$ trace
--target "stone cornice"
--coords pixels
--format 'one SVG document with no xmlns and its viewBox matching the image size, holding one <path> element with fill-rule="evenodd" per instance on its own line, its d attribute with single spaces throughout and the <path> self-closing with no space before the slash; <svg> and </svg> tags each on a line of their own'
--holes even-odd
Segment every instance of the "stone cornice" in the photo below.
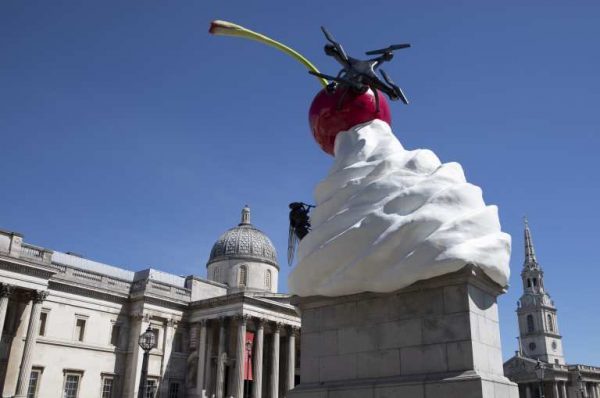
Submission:
<svg viewBox="0 0 600 398">
<path fill-rule="evenodd" d="M 194 302 L 190 304 L 190 309 L 197 309 L 212 308 L 232 304 L 250 304 L 262 308 L 274 310 L 298 317 L 298 314 L 293 306 L 279 303 L 274 301 L 262 300 L 242 293 L 231 294 L 229 295 L 206 299 Z"/>
<path fill-rule="evenodd" d="M 4 269 L 9 271 L 38 277 L 44 279 L 50 279 L 54 275 L 56 271 L 49 267 L 34 263 L 26 260 L 9 257 L 4 256 L 0 255 L 0 269 Z"/>
<path fill-rule="evenodd" d="M 181 301 L 171 301 L 166 299 L 162 297 L 151 295 L 138 296 L 138 300 L 142 300 L 146 303 L 154 304 L 157 305 L 168 308 L 182 310 L 189 308 L 189 303 Z"/>
<path fill-rule="evenodd" d="M 308 297 L 292 296 L 291 301 L 292 306 L 301 304 L 308 305 L 313 302 L 317 302 L 320 306 L 328 303 L 354 301 L 359 298 L 362 299 L 376 298 L 384 295 L 405 293 L 457 284 L 468 283 L 485 291 L 490 294 L 497 296 L 506 292 L 506 287 L 502 287 L 485 274 L 479 267 L 469 263 L 456 272 L 450 273 L 424 280 L 418 281 L 404 288 L 387 293 L 364 292 L 336 297 L 312 296 Z"/>
<path fill-rule="evenodd" d="M 129 295 L 120 292 L 108 291 L 84 285 L 78 285 L 62 280 L 51 280 L 49 283 L 49 290 L 53 290 L 68 293 L 109 301 L 122 304 L 128 301 Z"/>
</svg>

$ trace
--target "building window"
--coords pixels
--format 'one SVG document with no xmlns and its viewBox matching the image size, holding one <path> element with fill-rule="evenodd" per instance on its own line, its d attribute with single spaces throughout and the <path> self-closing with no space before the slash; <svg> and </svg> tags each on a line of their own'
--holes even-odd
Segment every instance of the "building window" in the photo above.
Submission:
<svg viewBox="0 0 600 398">
<path fill-rule="evenodd" d="M 46 334 L 46 327 L 48 315 L 48 311 L 42 310 L 41 314 L 40 312 L 39 332 L 39 336 L 45 336 Z"/>
<path fill-rule="evenodd" d="M 267 270 L 265 274 L 265 287 L 270 290 L 272 285 L 272 274 L 270 270 Z"/>
<path fill-rule="evenodd" d="M 218 282 L 220 282 L 220 268 L 216 266 L 215 265 L 213 272 L 213 279 Z"/>
<path fill-rule="evenodd" d="M 158 386 L 157 380 L 153 379 L 147 379 L 145 391 L 144 398 L 155 398 L 157 389 L 157 384 Z"/>
<path fill-rule="evenodd" d="M 171 382 L 169 388 L 169 393 L 168 398 L 178 398 L 180 397 L 179 393 L 180 389 L 180 385 L 179 382 Z"/>
<path fill-rule="evenodd" d="M 39 387 L 42 372 L 43 368 L 33 368 L 31 372 L 28 389 L 27 394 L 27 398 L 35 398 L 39 395 L 37 393 L 38 391 L 38 385 Z"/>
<path fill-rule="evenodd" d="M 78 318 L 76 319 L 75 332 L 75 339 L 82 342 L 84 340 L 86 323 L 86 319 L 82 318 Z"/>
<path fill-rule="evenodd" d="M 531 280 L 532 279 L 527 279 L 527 287 L 530 288 L 532 287 Z"/>
<path fill-rule="evenodd" d="M 102 393 L 101 398 L 113 398 L 113 394 L 114 380 L 113 376 L 103 376 L 102 381 Z"/>
<path fill-rule="evenodd" d="M 119 345 L 119 341 L 121 326 L 119 323 L 113 323 L 112 326 L 111 331 L 110 344 L 114 346 L 118 346 Z"/>
<path fill-rule="evenodd" d="M 553 319 L 551 314 L 547 314 L 547 319 L 549 331 L 554 332 L 554 328 Z"/>
<path fill-rule="evenodd" d="M 534 332 L 535 328 L 534 327 L 534 320 L 532 315 L 527 315 L 527 327 L 528 333 L 530 333 Z"/>
<path fill-rule="evenodd" d="M 248 270 L 246 265 L 242 265 L 240 266 L 239 277 L 239 286 L 242 287 L 246 286 L 247 284 L 248 274 Z"/>
<path fill-rule="evenodd" d="M 75 373 L 65 373 L 64 385 L 63 392 L 63 398 L 77 398 L 78 394 L 79 383 L 80 383 L 81 374 Z"/>
<path fill-rule="evenodd" d="M 537 280 L 535 277 L 533 280 L 533 286 L 536 287 L 537 285 Z"/>
</svg>

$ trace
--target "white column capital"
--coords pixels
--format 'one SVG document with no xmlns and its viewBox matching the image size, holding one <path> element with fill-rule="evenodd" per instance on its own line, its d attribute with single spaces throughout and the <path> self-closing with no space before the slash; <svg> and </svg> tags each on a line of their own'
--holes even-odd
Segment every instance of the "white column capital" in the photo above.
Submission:
<svg viewBox="0 0 600 398">
<path fill-rule="evenodd" d="M 30 297 L 31 300 L 35 303 L 41 303 L 46 299 L 48 295 L 48 291 L 34 290 L 29 293 Z"/>
</svg>

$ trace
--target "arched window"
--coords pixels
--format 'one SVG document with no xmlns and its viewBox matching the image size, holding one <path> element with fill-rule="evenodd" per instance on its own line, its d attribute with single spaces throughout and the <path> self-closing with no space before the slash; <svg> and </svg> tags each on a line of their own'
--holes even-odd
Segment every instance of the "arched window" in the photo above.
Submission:
<svg viewBox="0 0 600 398">
<path fill-rule="evenodd" d="M 219 267 L 215 266 L 213 270 L 213 280 L 217 282 L 220 282 L 220 271 Z"/>
<path fill-rule="evenodd" d="M 551 314 L 547 314 L 547 319 L 548 327 L 549 331 L 553 332 L 554 330 L 553 318 Z"/>
<path fill-rule="evenodd" d="M 240 266 L 239 277 L 239 286 L 242 287 L 247 285 L 248 272 L 247 267 L 245 264 Z"/>
<path fill-rule="evenodd" d="M 267 270 L 265 274 L 265 288 L 266 288 L 270 290 L 272 285 L 272 274 L 270 270 Z"/>
<path fill-rule="evenodd" d="M 531 288 L 532 284 L 531 283 L 531 279 L 528 278 L 527 281 L 527 287 L 530 288 Z"/>
<path fill-rule="evenodd" d="M 532 315 L 527 315 L 527 329 L 529 333 L 530 333 L 534 332 L 535 328 L 534 327 L 534 320 Z"/>
<path fill-rule="evenodd" d="M 533 285 L 534 287 L 537 286 L 537 280 L 535 277 L 533 280 Z"/>
</svg>

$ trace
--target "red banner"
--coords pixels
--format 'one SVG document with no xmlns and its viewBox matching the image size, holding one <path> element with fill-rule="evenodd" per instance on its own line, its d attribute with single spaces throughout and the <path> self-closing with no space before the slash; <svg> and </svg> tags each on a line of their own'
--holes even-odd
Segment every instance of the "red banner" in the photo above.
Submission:
<svg viewBox="0 0 600 398">
<path fill-rule="evenodd" d="M 253 380 L 253 370 L 252 366 L 253 358 L 253 352 L 254 332 L 246 332 L 246 337 L 244 351 L 244 380 Z"/>
</svg>

